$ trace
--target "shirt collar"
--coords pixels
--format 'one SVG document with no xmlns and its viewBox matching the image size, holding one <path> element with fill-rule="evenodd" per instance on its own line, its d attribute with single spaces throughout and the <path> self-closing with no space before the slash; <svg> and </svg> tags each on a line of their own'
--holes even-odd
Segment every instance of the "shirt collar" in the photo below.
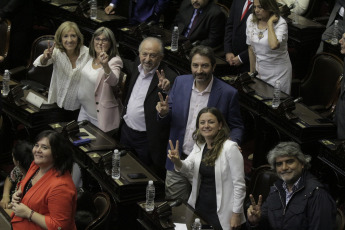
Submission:
<svg viewBox="0 0 345 230">
<path fill-rule="evenodd" d="M 292 192 L 291 193 L 295 192 L 297 190 L 299 183 L 301 179 L 301 176 L 294 184 L 292 188 Z M 286 192 L 286 193 L 290 193 L 287 186 L 286 182 L 284 181 L 282 186 Z"/>
<path fill-rule="evenodd" d="M 144 70 L 141 64 L 138 66 L 138 70 L 141 75 L 142 73 L 143 78 L 147 78 L 153 76 L 158 68 L 158 66 L 157 66 L 146 74 L 145 75 Z"/>
<path fill-rule="evenodd" d="M 210 93 L 212 88 L 214 77 L 212 76 L 211 80 L 208 85 L 205 89 L 204 91 L 200 92 L 201 93 Z M 195 88 L 195 80 L 194 80 L 192 88 L 192 90 L 194 90 L 198 92 L 199 92 L 197 88 Z"/>
</svg>

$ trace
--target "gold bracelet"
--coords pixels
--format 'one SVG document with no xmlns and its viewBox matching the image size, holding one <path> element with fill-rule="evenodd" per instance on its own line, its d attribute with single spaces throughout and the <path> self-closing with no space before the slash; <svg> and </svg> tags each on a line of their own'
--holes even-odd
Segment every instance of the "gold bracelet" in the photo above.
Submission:
<svg viewBox="0 0 345 230">
<path fill-rule="evenodd" d="M 111 71 L 108 73 L 104 72 L 105 76 L 109 77 L 111 72 Z"/>
<path fill-rule="evenodd" d="M 34 210 L 31 210 L 31 212 L 29 218 L 28 217 L 29 222 L 32 222 L 32 217 L 34 213 Z"/>
</svg>

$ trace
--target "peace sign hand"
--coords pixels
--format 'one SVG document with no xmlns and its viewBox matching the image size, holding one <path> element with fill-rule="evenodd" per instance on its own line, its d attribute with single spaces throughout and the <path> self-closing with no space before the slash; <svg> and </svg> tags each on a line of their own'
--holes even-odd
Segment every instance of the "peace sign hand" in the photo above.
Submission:
<svg viewBox="0 0 345 230">
<path fill-rule="evenodd" d="M 176 144 L 176 145 L 175 149 L 171 140 L 169 140 L 170 150 L 168 150 L 168 158 L 174 163 L 177 168 L 181 168 L 182 166 L 182 161 L 180 160 L 179 153 L 179 142 L 177 139 Z"/>
<path fill-rule="evenodd" d="M 169 110 L 168 100 L 169 96 L 167 95 L 164 101 L 163 95 L 159 92 L 158 91 L 158 95 L 160 100 L 157 104 L 156 107 L 156 109 L 160 116 L 164 117 L 165 116 L 168 114 Z"/>
<path fill-rule="evenodd" d="M 53 51 L 55 47 L 55 43 L 53 43 L 53 44 L 50 48 L 50 41 L 48 41 L 48 44 L 47 49 L 44 50 L 43 55 L 40 61 L 41 61 L 41 64 L 45 65 L 47 62 L 52 56 Z"/>
<path fill-rule="evenodd" d="M 158 87 L 162 89 L 164 91 L 169 91 L 170 87 L 170 82 L 169 80 L 165 78 L 165 75 L 164 70 L 160 70 L 162 71 L 160 73 L 159 70 L 156 70 L 157 75 L 159 80 Z"/>
<path fill-rule="evenodd" d="M 259 221 L 261 217 L 261 211 L 262 199 L 262 195 L 259 195 L 259 199 L 257 204 L 252 194 L 250 194 L 249 199 L 250 197 L 251 204 L 247 211 L 247 214 L 248 220 L 251 224 L 256 225 Z"/>
</svg>

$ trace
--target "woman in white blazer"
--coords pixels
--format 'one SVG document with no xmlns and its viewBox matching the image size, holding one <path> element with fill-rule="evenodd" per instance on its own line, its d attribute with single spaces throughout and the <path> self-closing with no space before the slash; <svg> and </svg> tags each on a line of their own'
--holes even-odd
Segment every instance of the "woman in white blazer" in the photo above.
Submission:
<svg viewBox="0 0 345 230">
<path fill-rule="evenodd" d="M 243 158 L 236 143 L 228 139 L 229 135 L 229 129 L 220 111 L 215 108 L 204 108 L 198 113 L 196 124 L 196 129 L 193 134 L 193 138 L 196 143 L 192 151 L 184 161 L 180 161 L 178 150 L 178 140 L 174 148 L 172 141 L 169 141 L 171 149 L 168 156 L 174 164 L 176 170 L 186 174 L 192 171 L 193 173 L 192 191 L 188 202 L 201 216 L 204 219 L 216 229 L 221 229 L 228 230 L 238 228 L 245 222 L 245 218 L 243 210 L 243 204 L 245 196 L 245 179 Z"/>
<path fill-rule="evenodd" d="M 101 27 L 94 32 L 89 49 L 89 53 L 92 58 L 88 61 L 82 70 L 82 80 L 80 83 L 78 94 L 78 99 L 81 105 L 78 121 L 87 120 L 105 132 L 108 132 L 119 127 L 122 104 L 120 100 L 114 94 L 113 88 L 119 83 L 120 72 L 123 65 L 117 49 L 115 37 L 113 33 L 109 28 Z"/>
</svg>

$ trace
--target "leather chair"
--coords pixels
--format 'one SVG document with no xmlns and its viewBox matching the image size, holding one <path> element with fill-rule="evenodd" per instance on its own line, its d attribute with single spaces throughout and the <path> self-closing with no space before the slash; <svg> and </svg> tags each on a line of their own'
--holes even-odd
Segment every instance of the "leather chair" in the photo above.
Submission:
<svg viewBox="0 0 345 230">
<path fill-rule="evenodd" d="M 6 58 L 8 55 L 10 41 L 10 37 L 11 23 L 9 20 L 5 19 L 0 22 L 0 56 L 1 56 L 5 59 L 1 62 L 2 64 L 0 65 L 5 67 Z"/>
<path fill-rule="evenodd" d="M 341 81 L 342 76 L 343 72 L 343 61 L 335 55 L 328 53 L 319 53 L 321 54 L 316 54 L 313 58 L 306 77 L 300 82 L 297 78 L 293 80 L 292 91 L 292 96 L 297 97 L 303 97 L 303 103 L 315 110 L 319 112 L 326 117 L 332 117 L 335 109 L 336 103 L 340 93 Z"/>
<path fill-rule="evenodd" d="M 345 225 L 345 218 L 343 212 L 342 213 L 341 209 L 337 208 L 336 223 L 336 230 L 344 230 L 345 228 L 344 229 Z"/>
<path fill-rule="evenodd" d="M 278 178 L 276 172 L 271 169 L 269 165 L 262 165 L 255 169 L 251 177 L 247 191 L 247 197 L 245 201 L 245 211 L 248 209 L 251 204 L 250 201 L 249 196 L 251 193 L 257 202 L 259 195 L 262 195 L 262 201 L 264 202 L 268 195 L 270 190 L 270 188 L 273 184 Z"/>
<path fill-rule="evenodd" d="M 110 198 L 108 194 L 104 192 L 99 192 L 95 194 L 93 201 L 96 210 L 96 214 L 95 219 L 84 229 L 86 230 L 90 230 L 107 229 L 110 218 L 111 204 Z"/>
<path fill-rule="evenodd" d="M 46 67 L 37 67 L 33 66 L 33 63 L 38 56 L 42 54 L 45 49 L 47 49 L 49 42 L 51 46 L 54 41 L 54 35 L 44 35 L 38 38 L 32 43 L 30 58 L 27 66 L 23 67 L 18 67 L 10 71 L 13 78 L 20 82 L 24 85 L 28 85 L 36 91 L 42 93 L 47 91 L 50 85 L 51 78 L 53 69 L 53 64 Z"/>
</svg>

